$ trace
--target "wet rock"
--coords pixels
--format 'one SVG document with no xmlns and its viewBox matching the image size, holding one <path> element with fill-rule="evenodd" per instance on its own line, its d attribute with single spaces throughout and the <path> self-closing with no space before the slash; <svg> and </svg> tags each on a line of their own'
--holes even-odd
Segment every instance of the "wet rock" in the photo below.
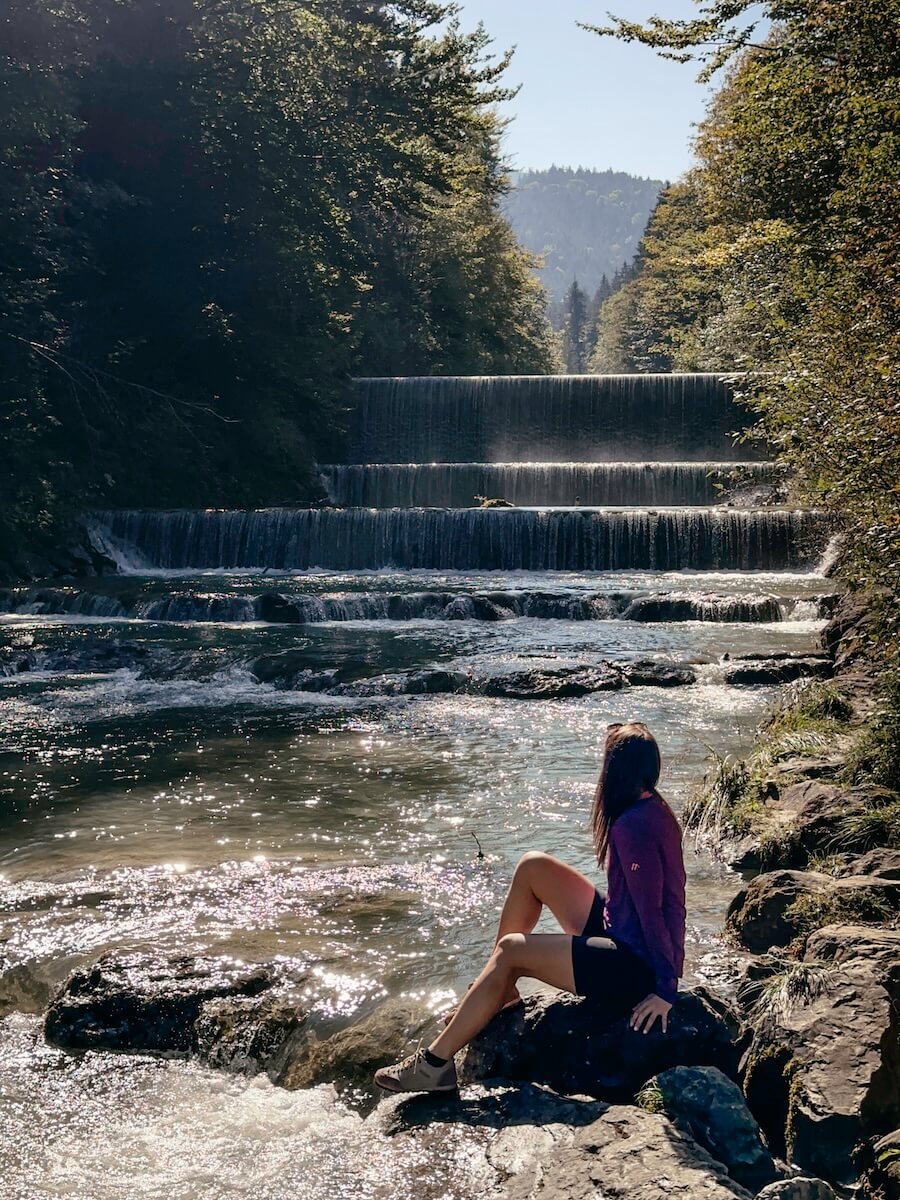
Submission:
<svg viewBox="0 0 900 1200">
<path fill-rule="evenodd" d="M 696 683 L 696 673 L 687 667 L 655 662 L 651 660 L 640 660 L 622 666 L 622 672 L 628 684 L 632 686 L 647 686 L 666 687 L 683 686 Z"/>
<path fill-rule="evenodd" d="M 74 971 L 52 1003 L 45 1017 L 45 1037 L 53 1044 L 70 1049 L 103 1049 L 137 1051 L 195 1052 L 198 1042 L 195 1024 L 205 1003 L 217 999 L 255 996 L 272 986 L 276 977 L 266 969 L 241 966 L 213 958 L 184 958 L 158 959 L 143 953 L 118 957 L 109 954 L 87 969 Z"/>
<path fill-rule="evenodd" d="M 600 691 L 620 689 L 623 685 L 623 674 L 608 666 L 604 665 L 596 668 L 586 667 L 557 668 L 550 670 L 537 669 L 494 676 L 479 683 L 476 688 L 481 694 L 491 697 L 515 699 L 534 699 L 538 700 L 576 698 Z"/>
<path fill-rule="evenodd" d="M 306 1015 L 292 997 L 268 990 L 258 996 L 225 997 L 204 1002 L 195 1023 L 196 1051 L 198 1057 L 212 1067 L 246 1075 L 253 1075 L 268 1070 L 277 1077 L 286 1056 L 306 1022 Z"/>
<path fill-rule="evenodd" d="M 663 1035 L 658 1025 L 648 1035 L 631 1031 L 626 1018 L 611 1024 L 600 1021 L 594 1006 L 574 997 L 542 992 L 528 998 L 522 1008 L 499 1014 L 469 1046 L 460 1065 L 461 1082 L 471 1082 L 494 1077 L 529 1080 L 547 1085 L 563 1094 L 587 1095 L 606 1100 L 629 1101 L 652 1076 L 677 1065 L 714 1065 L 731 1077 L 736 1077 L 737 1056 L 733 1036 L 736 1031 L 735 1019 L 722 1003 L 701 989 L 681 993 L 669 1016 L 669 1031 Z"/>
<path fill-rule="evenodd" d="M 674 1196 L 720 1200 L 749 1200 L 752 1194 L 727 1176 L 726 1168 L 663 1116 L 632 1107 L 613 1106 L 591 1124 L 577 1132 L 570 1146 L 564 1147 L 540 1163 L 540 1170 L 515 1176 L 501 1193 L 505 1200 L 621 1200 L 670 1200 Z"/>
<path fill-rule="evenodd" d="M 753 685 L 757 686 L 782 684 L 794 681 L 800 678 L 829 678 L 833 673 L 833 667 L 830 659 L 808 657 L 786 659 L 779 661 L 759 661 L 728 669 L 725 673 L 725 683 L 733 685 Z"/>
<path fill-rule="evenodd" d="M 273 623 L 298 624 L 301 620 L 301 615 L 297 605 L 281 594 L 276 592 L 267 592 L 259 596 L 255 602 L 258 618 L 263 621 Z"/>
<path fill-rule="evenodd" d="M 324 691 L 337 685 L 342 680 L 342 670 L 317 670 L 309 668 L 309 653 L 304 649 L 292 649 L 271 654 L 263 655 L 251 662 L 249 669 L 260 682 L 293 690 Z"/>
<path fill-rule="evenodd" d="M 476 620 L 489 622 L 508 619 L 516 615 L 514 611 L 493 599 L 476 595 L 456 596 L 445 606 L 441 615 L 444 620 Z"/>
<path fill-rule="evenodd" d="M 659 1074 L 648 1086 L 658 1088 L 663 1113 L 678 1127 L 725 1166 L 730 1177 L 753 1192 L 777 1179 L 779 1172 L 739 1086 L 715 1067 L 677 1067 Z"/>
<path fill-rule="evenodd" d="M 287 1088 L 296 1089 L 309 1087 L 326 1082 L 335 1084 L 341 1090 L 349 1087 L 374 1094 L 373 1075 L 378 1068 L 399 1059 L 410 1050 L 425 1028 L 433 1023 L 433 1016 L 425 1007 L 398 1000 L 389 1000 L 363 1019 L 319 1042 L 311 1042 L 299 1049 L 296 1056 L 288 1056 L 271 1076 L 274 1082 Z"/>
<path fill-rule="evenodd" d="M 853 1152 L 858 1142 L 880 1135 L 900 1122 L 900 932 L 855 926 L 826 927 L 810 938 L 802 961 L 812 968 L 816 986 L 795 989 L 789 1003 L 757 1005 L 750 1022 L 750 1040 L 742 1059 L 741 1070 L 748 1102 L 776 1153 L 784 1152 L 803 1169 L 836 1185 L 850 1184 L 857 1175 Z"/>
<path fill-rule="evenodd" d="M 466 673 L 440 670 L 383 674 L 370 678 L 341 684 L 329 689 L 330 694 L 360 697 L 394 695 L 426 695 L 455 693 L 465 690 L 471 681 Z"/>
<path fill-rule="evenodd" d="M 800 1175 L 770 1183 L 758 1192 L 755 1200 L 837 1200 L 836 1194 L 830 1185 L 823 1180 Z"/>
<path fill-rule="evenodd" d="M 808 926 L 807 915 L 803 910 L 818 905 L 824 913 L 828 910 L 854 912 L 863 918 L 876 919 L 891 911 L 900 912 L 900 885 L 897 881 L 867 876 L 850 876 L 839 878 L 819 872 L 792 870 L 777 870 L 758 876 L 735 896 L 727 911 L 726 928 L 748 950 L 759 954 L 773 947 L 785 947 Z"/>
</svg>

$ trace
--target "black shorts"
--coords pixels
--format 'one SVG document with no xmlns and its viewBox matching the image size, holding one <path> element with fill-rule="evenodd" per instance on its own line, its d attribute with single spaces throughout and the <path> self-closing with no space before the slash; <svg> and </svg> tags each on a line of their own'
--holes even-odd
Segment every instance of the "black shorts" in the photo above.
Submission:
<svg viewBox="0 0 900 1200">
<path fill-rule="evenodd" d="M 598 890 L 582 934 L 572 938 L 572 960 L 576 994 L 588 998 L 592 1004 L 602 1008 L 605 1016 L 611 1020 L 627 1015 L 638 1002 L 654 991 L 655 979 L 653 970 L 643 958 L 629 947 L 607 935 L 604 930 L 603 919 L 604 897 Z"/>
</svg>

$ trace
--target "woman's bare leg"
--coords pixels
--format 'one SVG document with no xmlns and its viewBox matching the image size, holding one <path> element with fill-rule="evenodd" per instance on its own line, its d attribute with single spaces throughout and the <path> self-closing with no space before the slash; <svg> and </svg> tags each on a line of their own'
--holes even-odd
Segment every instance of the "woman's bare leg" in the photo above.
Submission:
<svg viewBox="0 0 900 1200">
<path fill-rule="evenodd" d="M 537 934 L 516 932 L 504 934 L 498 941 L 485 968 L 463 998 L 447 1026 L 427 1049 L 438 1058 L 449 1059 L 487 1025 L 510 993 L 515 991 L 515 981 L 524 976 L 534 978 L 566 991 L 574 992 L 571 937 L 563 934 Z"/>
<path fill-rule="evenodd" d="M 548 907 L 566 934 L 581 934 L 594 901 L 595 887 L 588 878 L 576 869 L 546 853 L 532 851 L 526 853 L 517 864 L 501 914 L 495 944 L 509 933 L 530 934 L 537 923 L 543 907 Z M 496 1011 L 517 1001 L 519 997 L 515 981 L 511 981 L 506 992 L 498 1002 Z M 447 1017 L 448 1025 L 456 1014 L 455 1008 Z"/>
<path fill-rule="evenodd" d="M 576 869 L 546 853 L 531 850 L 519 860 L 501 913 L 496 942 L 508 933 L 531 933 L 537 923 L 543 907 L 548 907 L 566 934 L 574 935 L 582 932 L 594 901 L 595 887 L 588 878 Z"/>
<path fill-rule="evenodd" d="M 504 934 L 497 943 L 485 968 L 463 997 L 450 1022 L 427 1049 L 440 1058 L 450 1058 L 487 1025 L 511 991 L 515 991 L 516 980 L 525 976 L 567 991 L 575 992 L 575 977 L 572 973 L 572 939 L 564 934 Z"/>
</svg>

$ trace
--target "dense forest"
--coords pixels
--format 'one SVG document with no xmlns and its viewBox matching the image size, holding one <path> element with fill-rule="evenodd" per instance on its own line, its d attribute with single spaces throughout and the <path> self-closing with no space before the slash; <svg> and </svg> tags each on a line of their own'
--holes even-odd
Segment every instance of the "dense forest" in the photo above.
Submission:
<svg viewBox="0 0 900 1200">
<path fill-rule="evenodd" d="M 69 516 L 88 504 L 203 505 L 304 501 L 313 495 L 308 468 L 313 454 L 328 456 L 341 432 L 348 379 L 354 373 L 545 372 L 557 366 L 556 341 L 546 321 L 544 295 L 500 208 L 508 183 L 497 145 L 504 61 L 490 58 L 485 33 L 462 34 L 451 5 L 415 0 L 387 4 L 344 0 L 13 0 L 5 7 L 0 65 L 5 117 L 0 152 L 0 427 L 6 468 L 0 486 L 0 557 L 9 563 L 22 548 L 58 538 Z"/>
<path fill-rule="evenodd" d="M 880 597 L 879 652 L 896 662 L 900 649 L 900 326 L 897 309 L 900 256 L 897 221 L 900 168 L 900 11 L 892 0 L 855 0 L 851 3 L 768 0 L 761 11 L 774 25 L 764 38 L 751 18 L 758 6 L 714 0 L 696 22 L 651 21 L 646 27 L 622 20 L 600 32 L 642 42 L 679 59 L 699 58 L 707 76 L 724 67 L 725 77 L 697 134 L 697 167 L 663 193 L 639 247 L 635 276 L 603 304 L 592 369 L 599 371 L 727 370 L 737 372 L 737 387 L 758 413 L 760 430 L 795 474 L 798 494 L 804 501 L 835 510 L 851 524 L 843 559 L 844 576 Z"/>
<path fill-rule="evenodd" d="M 622 172 L 552 167 L 546 170 L 520 172 L 514 177 L 515 186 L 502 203 L 520 243 L 545 261 L 539 274 L 559 318 L 564 297 L 574 280 L 592 299 L 605 280 L 611 281 L 615 273 L 633 259 L 640 239 L 663 184 L 657 180 L 638 178 Z"/>
</svg>

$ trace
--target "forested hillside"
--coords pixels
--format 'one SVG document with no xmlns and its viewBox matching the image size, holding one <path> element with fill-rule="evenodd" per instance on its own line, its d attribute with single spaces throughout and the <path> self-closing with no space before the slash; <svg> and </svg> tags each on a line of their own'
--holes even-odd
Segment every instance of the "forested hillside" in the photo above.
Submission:
<svg viewBox="0 0 900 1200">
<path fill-rule="evenodd" d="M 461 34 L 446 5 L 412 0 L 391 4 L 325 0 L 82 0 L 78 4 L 9 0 L 3 20 L 0 59 L 5 125 L 0 151 L 0 430 L 5 468 L 0 486 L 0 559 L 43 536 L 54 539 L 70 514 L 87 504 L 210 505 L 300 501 L 314 494 L 307 470 L 313 454 L 330 454 L 343 426 L 346 382 L 352 373 L 545 372 L 557 364 L 543 295 L 499 207 L 506 185 L 497 140 L 502 67 L 485 65 L 486 34 Z"/>
<path fill-rule="evenodd" d="M 623 21 L 608 31 L 682 58 L 699 57 L 709 71 L 726 64 L 729 69 L 697 136 L 698 167 L 664 193 L 639 248 L 637 275 L 603 305 L 593 368 L 599 371 L 732 370 L 742 372 L 737 386 L 759 413 L 761 430 L 795 473 L 798 491 L 806 501 L 835 510 L 851 523 L 843 562 L 845 576 L 881 597 L 881 650 L 896 657 L 900 630 L 900 325 L 897 308 L 900 241 L 897 236 L 898 180 L 900 176 L 900 11 L 892 0 L 857 0 L 842 4 L 771 1 L 761 7 L 775 25 L 763 41 L 750 24 L 744 34 L 735 28 L 754 6 L 715 0 L 708 20 L 688 22 L 653 21 L 645 28 Z"/>
<path fill-rule="evenodd" d="M 641 236 L 663 184 L 656 180 L 638 178 L 621 172 L 552 167 L 546 170 L 522 172 L 515 177 L 515 188 L 504 201 L 504 209 L 520 242 L 529 250 L 544 257 L 546 263 L 539 275 L 557 308 L 574 279 L 592 297 L 605 277 L 611 280 L 616 271 L 633 258 Z"/>
</svg>

